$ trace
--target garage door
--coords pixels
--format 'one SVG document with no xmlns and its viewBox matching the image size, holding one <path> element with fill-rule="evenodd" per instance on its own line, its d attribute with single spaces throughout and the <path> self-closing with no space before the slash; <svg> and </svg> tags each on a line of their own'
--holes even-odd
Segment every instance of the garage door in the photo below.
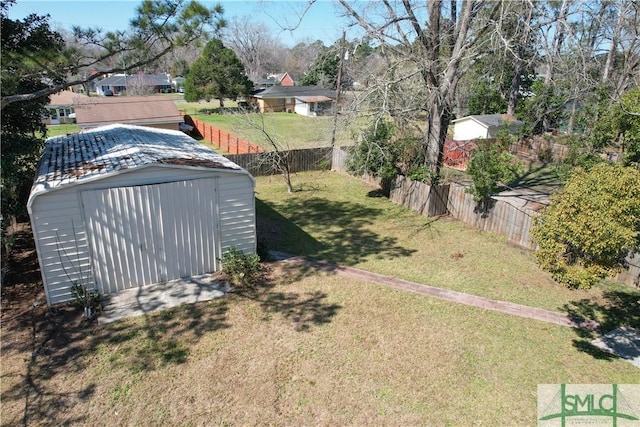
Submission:
<svg viewBox="0 0 640 427">
<path fill-rule="evenodd" d="M 95 278 L 99 291 L 103 294 L 114 293 L 128 288 L 147 285 L 209 272 L 216 271 L 219 254 L 216 185 L 215 178 L 170 183 L 86 191 L 81 193 Z"/>
</svg>

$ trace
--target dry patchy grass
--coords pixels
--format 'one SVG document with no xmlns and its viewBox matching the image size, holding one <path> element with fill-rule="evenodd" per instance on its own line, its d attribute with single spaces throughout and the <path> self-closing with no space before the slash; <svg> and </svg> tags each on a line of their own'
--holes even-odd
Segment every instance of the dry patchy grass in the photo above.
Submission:
<svg viewBox="0 0 640 427">
<path fill-rule="evenodd" d="M 575 349 L 570 342 L 573 335 L 570 329 L 452 304 L 349 279 L 323 274 L 297 278 L 295 271 L 275 271 L 269 287 L 100 327 L 79 323 L 79 313 L 66 310 L 45 313 L 42 309 L 13 322 L 23 323 L 21 336 L 17 324 L 3 325 L 2 425 L 102 424 L 133 425 L 534 425 L 538 383 L 628 383 L 640 380 L 636 367 L 616 360 L 598 360 Z"/>
</svg>

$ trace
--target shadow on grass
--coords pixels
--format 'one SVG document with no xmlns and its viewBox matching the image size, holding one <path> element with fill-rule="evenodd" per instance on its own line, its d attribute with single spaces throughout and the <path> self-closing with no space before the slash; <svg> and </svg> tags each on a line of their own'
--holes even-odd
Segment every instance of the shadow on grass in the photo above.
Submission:
<svg viewBox="0 0 640 427">
<path fill-rule="evenodd" d="M 291 322 L 295 330 L 299 332 L 309 331 L 312 327 L 330 323 L 332 319 L 342 307 L 338 304 L 327 302 L 328 294 L 320 291 L 315 291 L 302 293 L 279 291 L 272 290 L 275 285 L 271 267 L 265 266 L 265 272 L 257 285 L 252 287 L 244 287 L 233 292 L 240 297 L 249 299 L 258 303 L 264 314 L 262 318 L 265 321 L 270 321 L 273 315 L 278 315 Z M 278 277 L 278 282 L 288 282 L 293 280 L 292 275 L 297 278 L 301 274 L 294 269 L 286 268 L 281 269 L 283 277 Z"/>
<path fill-rule="evenodd" d="M 354 265 L 370 257 L 381 259 L 397 258 L 410 256 L 414 251 L 401 246 L 397 238 L 380 235 L 371 229 L 376 218 L 384 214 L 383 210 L 352 202 L 338 202 L 316 197 L 309 198 L 291 198 L 274 207 L 256 198 L 258 239 L 263 241 L 269 249 L 305 256 L 341 265 Z M 319 240 L 310 235 L 309 231 L 321 237 Z"/>
<path fill-rule="evenodd" d="M 84 320 L 81 310 L 68 306 L 52 309 L 42 307 L 34 308 L 30 315 L 24 315 L 14 327 L 29 331 L 29 335 L 12 349 L 32 355 L 26 363 L 26 371 L 22 374 L 23 380 L 3 392 L 3 402 L 22 401 L 24 409 L 21 425 L 31 425 L 43 423 L 64 424 L 84 424 L 84 418 L 73 410 L 77 402 L 91 398 L 96 387 L 94 382 L 76 390 L 61 390 L 52 384 L 71 373 L 77 373 L 87 369 L 97 372 L 124 371 L 123 382 L 136 381 L 136 374 L 155 370 L 166 366 L 186 363 L 190 346 L 206 333 L 230 326 L 226 320 L 229 300 L 222 298 L 208 303 L 186 305 L 169 310 L 150 313 L 143 318 L 115 322 L 105 326 L 98 326 L 95 321 Z M 111 390 L 109 394 L 100 398 L 108 399 L 116 394 L 116 390 Z M 106 405 L 116 403 L 106 401 Z"/>
<path fill-rule="evenodd" d="M 87 419 L 75 409 L 80 402 L 99 398 L 106 407 L 119 404 L 126 400 L 130 389 L 148 373 L 168 366 L 188 363 L 191 348 L 204 336 L 233 326 L 228 317 L 229 308 L 243 297 L 249 297 L 258 303 L 263 312 L 265 322 L 276 314 L 288 320 L 297 331 L 309 331 L 313 326 L 329 323 L 341 306 L 327 302 L 328 295 L 320 291 L 305 293 L 274 290 L 274 285 L 291 281 L 286 272 L 274 276 L 268 270 L 260 285 L 247 292 L 232 294 L 206 302 L 184 305 L 161 311 L 149 311 L 142 316 L 99 326 L 96 321 L 83 320 L 81 309 L 70 306 L 51 308 L 30 305 L 31 309 L 3 324 L 3 351 L 18 354 L 11 357 L 11 366 L 4 357 L 3 381 L 16 381 L 14 385 L 4 388 L 2 398 L 4 404 L 23 408 L 22 414 L 9 418 L 5 412 L 1 425 L 85 424 Z M 90 381 L 77 389 L 70 388 L 64 377 L 87 370 L 92 373 L 92 377 L 101 373 L 120 372 L 122 380 L 110 390 L 103 391 L 101 396 L 95 395 L 98 384 Z M 27 286 L 33 296 L 42 297 L 42 282 L 35 280 Z M 29 355 L 26 364 L 20 356 Z"/>
<path fill-rule="evenodd" d="M 574 329 L 578 337 L 573 340 L 574 347 L 581 351 L 591 355 L 596 359 L 609 360 L 618 358 L 608 352 L 604 351 L 591 343 L 596 338 L 620 327 L 627 326 L 640 330 L 640 293 L 632 289 L 627 290 L 617 290 L 604 292 L 602 302 L 596 302 L 590 299 L 582 299 L 565 304 L 564 309 L 568 315 L 574 318 L 580 318 L 600 322 L 600 330 Z"/>
<path fill-rule="evenodd" d="M 524 173 L 518 176 L 515 180 L 510 183 L 510 188 L 524 188 L 547 187 L 558 187 L 561 183 L 553 163 L 532 163 Z"/>
</svg>

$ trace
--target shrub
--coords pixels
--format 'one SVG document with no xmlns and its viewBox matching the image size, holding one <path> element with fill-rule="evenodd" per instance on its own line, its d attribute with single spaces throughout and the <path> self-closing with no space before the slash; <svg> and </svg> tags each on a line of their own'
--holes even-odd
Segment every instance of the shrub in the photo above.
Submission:
<svg viewBox="0 0 640 427">
<path fill-rule="evenodd" d="M 224 254 L 222 258 L 222 271 L 230 278 L 233 283 L 245 286 L 252 285 L 254 284 L 261 270 L 260 259 L 257 254 L 246 254 L 232 246 Z"/>
<path fill-rule="evenodd" d="M 81 284 L 74 282 L 71 287 L 70 291 L 74 301 L 74 305 L 80 308 L 84 309 L 85 315 L 88 318 L 92 318 L 94 314 L 100 310 L 102 306 L 101 303 L 101 295 L 94 289 L 89 288 Z"/>
<path fill-rule="evenodd" d="M 521 172 L 521 166 L 514 161 L 513 157 L 508 151 L 508 139 L 494 141 L 493 140 L 477 140 L 477 147 L 473 151 L 468 165 L 467 172 L 471 177 L 473 182 L 468 192 L 474 196 L 474 200 L 480 204 L 486 205 L 492 195 L 496 193 L 501 185 L 507 184 L 514 180 Z"/>
<path fill-rule="evenodd" d="M 536 258 L 539 265 L 553 275 L 554 280 L 571 288 L 589 288 L 603 278 L 614 274 L 622 269 L 626 264 L 625 259 L 629 253 L 640 250 L 640 172 L 636 168 L 600 163 L 587 170 L 578 167 L 571 175 L 564 188 L 552 196 L 551 203 L 534 220 L 534 225 L 531 230 L 534 240 L 540 247 L 536 252 Z"/>
</svg>

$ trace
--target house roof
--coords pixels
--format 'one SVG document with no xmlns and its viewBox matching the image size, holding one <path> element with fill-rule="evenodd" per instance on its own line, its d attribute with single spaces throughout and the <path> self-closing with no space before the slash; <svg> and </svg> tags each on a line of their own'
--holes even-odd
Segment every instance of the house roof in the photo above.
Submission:
<svg viewBox="0 0 640 427">
<path fill-rule="evenodd" d="M 77 99 L 75 104 L 76 122 L 81 127 L 92 127 L 115 123 L 144 125 L 176 123 L 183 121 L 173 99 L 161 96 L 118 96 L 116 97 L 90 97 Z"/>
<path fill-rule="evenodd" d="M 168 86 L 172 84 L 166 74 L 134 74 L 130 75 L 122 74 L 116 74 L 98 81 L 94 83 L 98 86 L 120 86 L 127 87 L 127 82 L 136 81 L 139 85 L 142 78 L 145 86 Z"/>
<path fill-rule="evenodd" d="M 273 86 L 253 94 L 254 97 L 264 99 L 268 99 L 288 97 L 322 96 L 332 99 L 335 99 L 335 91 L 317 86 Z"/>
<path fill-rule="evenodd" d="M 511 122 L 515 125 L 521 125 L 524 123 L 518 120 L 517 120 L 512 116 L 505 114 L 492 114 L 488 115 L 472 115 L 457 119 L 452 121 L 452 123 L 455 123 L 468 120 L 472 120 L 480 124 L 485 127 L 497 127 L 501 126 L 505 122 Z"/>
<path fill-rule="evenodd" d="M 34 197 L 42 193 L 68 186 L 103 178 L 123 172 L 155 165 L 155 166 L 191 168 L 224 169 L 247 173 L 244 169 L 180 131 L 176 131 L 128 125 L 116 124 L 84 131 L 79 133 L 49 138 L 46 142 L 29 200 L 29 206 Z"/>
<path fill-rule="evenodd" d="M 296 96 L 295 98 L 306 103 L 315 102 L 325 102 L 332 101 L 332 99 L 328 97 L 324 96 Z"/>
<path fill-rule="evenodd" d="M 75 100 L 79 98 L 88 98 L 86 95 L 72 92 L 67 90 L 56 93 L 50 96 L 50 101 L 48 105 L 51 106 L 70 106 L 75 104 Z"/>
</svg>

